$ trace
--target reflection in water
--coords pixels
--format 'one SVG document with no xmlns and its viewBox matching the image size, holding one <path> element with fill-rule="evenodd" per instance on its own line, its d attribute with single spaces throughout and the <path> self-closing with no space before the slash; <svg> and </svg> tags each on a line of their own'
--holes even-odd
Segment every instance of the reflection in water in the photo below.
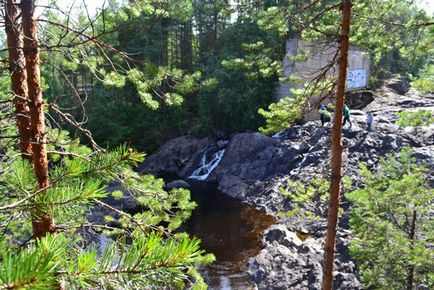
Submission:
<svg viewBox="0 0 434 290">
<path fill-rule="evenodd" d="M 195 182 L 189 181 L 193 184 L 191 189 L 192 197 L 198 204 L 189 221 L 183 226 L 181 230 L 198 237 L 202 241 L 201 245 L 203 249 L 214 254 L 217 260 L 216 262 L 203 268 L 201 272 L 211 289 L 253 289 L 246 271 L 246 261 L 251 257 L 258 253 L 260 249 L 260 236 L 262 232 L 274 222 L 274 218 L 258 210 L 235 199 L 218 192 L 215 185 L 199 182 Z"/>
</svg>

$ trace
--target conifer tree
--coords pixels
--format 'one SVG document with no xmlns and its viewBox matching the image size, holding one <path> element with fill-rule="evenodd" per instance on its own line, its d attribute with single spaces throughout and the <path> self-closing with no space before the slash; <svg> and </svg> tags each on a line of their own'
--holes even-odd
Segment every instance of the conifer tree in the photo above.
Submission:
<svg viewBox="0 0 434 290">
<path fill-rule="evenodd" d="M 167 192 L 163 190 L 164 182 L 151 176 L 142 176 L 132 170 L 145 156 L 123 145 L 111 151 L 93 150 L 81 144 L 78 139 L 71 139 L 66 131 L 56 128 L 45 127 L 46 123 L 40 76 L 39 49 L 34 14 L 35 0 L 7 1 L 5 9 L 10 65 L 18 58 L 24 65 L 25 71 L 18 69 L 20 86 L 15 86 L 16 74 L 12 73 L 13 100 L 23 101 L 22 106 L 15 106 L 15 114 L 19 116 L 28 104 L 30 125 L 20 127 L 20 118 L 15 121 L 15 129 L 11 120 L 1 124 L 8 127 L 8 132 L 17 132 L 21 140 L 31 143 L 31 150 L 23 154 L 25 146 L 9 146 L 8 138 L 0 139 L 1 157 L 0 170 L 0 289 L 83 289 L 96 287 L 134 289 L 173 287 L 182 288 L 187 284 L 200 288 L 206 287 L 195 266 L 213 261 L 213 257 L 200 250 L 198 240 L 181 233 L 173 233 L 189 216 L 195 205 L 190 199 L 189 191 L 178 189 Z M 106 203 L 105 198 L 121 198 L 126 194 L 142 208 L 139 213 L 127 213 Z M 114 182 L 120 184 L 124 191 L 108 192 L 107 185 Z M 70 115 L 62 113 L 54 103 L 49 105 L 73 124 L 77 124 Z M 5 110 L 12 110 L 8 100 L 1 100 Z M 106 214 L 104 219 L 92 216 L 96 211 Z M 108 237 L 108 242 L 97 243 L 101 236 Z M 22 25 L 18 24 L 16 16 L 21 12 Z M 24 38 L 23 49 L 17 43 Z M 90 132 L 80 129 L 90 138 Z M 17 94 L 18 88 L 22 88 L 21 96 Z M 1 117 L 15 115 L 11 112 Z M 10 25 L 16 30 L 10 31 Z"/>
<path fill-rule="evenodd" d="M 322 290 L 331 290 L 333 282 L 333 269 L 337 226 L 342 174 L 342 153 L 343 149 L 342 140 L 342 122 L 344 103 L 344 95 L 345 91 L 348 62 L 349 36 L 350 28 L 351 6 L 352 6 L 351 0 L 344 0 L 342 3 L 342 16 L 340 49 L 339 70 L 337 85 L 336 99 L 334 119 L 332 133 L 332 151 L 331 168 L 330 191 L 329 208 L 326 240 L 324 246 L 323 280 L 322 285 Z"/>
<path fill-rule="evenodd" d="M 22 0 L 21 3 L 24 46 L 23 48 L 25 57 L 26 77 L 29 100 L 30 116 L 30 140 L 32 148 L 32 164 L 40 189 L 43 190 L 49 186 L 48 161 L 46 149 L 46 136 L 44 112 L 44 104 L 42 96 L 42 92 L 40 74 L 39 44 L 37 38 L 37 30 L 35 16 L 35 0 Z M 32 216 L 33 233 L 34 237 L 42 237 L 49 233 L 54 233 L 55 227 L 52 216 L 51 208 L 48 204 L 43 210 L 36 209 Z"/>
<path fill-rule="evenodd" d="M 364 184 L 363 188 L 347 193 L 346 197 L 351 201 L 354 207 L 351 213 L 350 224 L 354 234 L 350 247 L 350 252 L 357 262 L 361 271 L 361 280 L 364 287 L 376 289 L 432 289 L 434 285 L 432 270 L 434 266 L 432 243 L 434 225 L 432 217 L 433 206 L 432 201 L 434 190 L 428 185 L 429 169 L 424 165 L 418 164 L 413 156 L 414 152 L 410 148 L 405 148 L 396 156 L 389 154 L 380 160 L 378 168 L 374 171 L 368 169 L 365 163 L 360 166 L 360 175 Z"/>
<path fill-rule="evenodd" d="M 21 32 L 18 16 L 19 10 L 16 2 L 11 0 L 6 0 L 4 6 L 4 18 L 8 45 L 9 61 L 9 66 L 11 78 L 11 85 L 14 96 L 15 109 L 16 113 L 16 122 L 20 138 L 20 148 L 23 158 L 27 158 L 30 159 L 31 155 L 30 133 L 29 108 L 27 101 L 28 96 L 27 89 L 25 62 L 23 50 L 23 35 Z"/>
</svg>

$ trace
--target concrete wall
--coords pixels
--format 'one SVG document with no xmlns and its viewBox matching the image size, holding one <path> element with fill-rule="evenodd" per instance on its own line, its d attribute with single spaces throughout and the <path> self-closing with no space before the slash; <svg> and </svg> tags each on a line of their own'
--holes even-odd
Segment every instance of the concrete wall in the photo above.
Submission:
<svg viewBox="0 0 434 290">
<path fill-rule="evenodd" d="M 300 80 L 301 83 L 310 81 L 318 75 L 322 68 L 326 67 L 331 62 L 335 55 L 337 50 L 336 44 L 317 44 L 307 43 L 298 39 L 289 39 L 286 43 L 286 56 L 282 62 L 282 68 L 286 77 L 294 77 Z M 369 73 L 369 57 L 363 53 L 363 51 L 355 47 L 351 47 L 349 53 L 349 64 L 347 78 L 347 91 L 366 87 L 368 83 Z M 290 90 L 291 87 L 301 87 L 301 84 L 289 81 L 287 82 L 280 82 L 276 90 L 276 97 L 279 99 L 291 95 Z M 328 74 L 330 78 L 337 75 L 337 66 L 330 69 Z M 305 61 L 295 61 L 296 57 L 304 54 L 308 57 Z"/>
</svg>

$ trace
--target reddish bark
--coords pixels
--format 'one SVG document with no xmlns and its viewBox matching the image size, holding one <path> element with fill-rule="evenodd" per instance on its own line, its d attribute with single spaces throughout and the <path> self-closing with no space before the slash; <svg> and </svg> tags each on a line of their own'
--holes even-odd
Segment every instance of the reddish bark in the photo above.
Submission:
<svg viewBox="0 0 434 290">
<path fill-rule="evenodd" d="M 26 80 L 25 61 L 24 54 L 22 49 L 23 45 L 23 37 L 20 25 L 18 21 L 19 10 L 15 0 L 5 0 L 5 14 L 4 16 L 8 47 L 9 59 L 9 66 L 11 77 L 11 85 L 14 96 L 14 102 L 16 114 L 16 120 L 19 136 L 19 145 L 23 158 L 30 160 L 32 152 L 30 142 L 30 127 L 27 86 Z"/>
<path fill-rule="evenodd" d="M 324 247 L 324 256 L 323 275 L 322 290 L 331 290 L 333 281 L 333 267 L 335 248 L 336 231 L 338 219 L 338 214 L 340 194 L 340 186 L 342 175 L 342 153 L 343 149 L 342 142 L 342 121 L 346 80 L 348 61 L 349 33 L 350 28 L 351 6 L 351 0 L 343 0 L 342 9 L 341 39 L 340 46 L 339 74 L 338 76 L 336 97 L 335 114 L 335 118 L 333 123 L 332 136 L 332 149 L 331 172 L 330 197 L 326 240 Z"/>
<path fill-rule="evenodd" d="M 40 70 L 39 47 L 37 37 L 37 31 L 36 20 L 34 15 L 35 7 L 35 0 L 22 0 L 21 2 L 23 31 L 24 35 L 24 52 L 26 63 L 27 81 L 31 122 L 32 161 L 36 177 L 40 188 L 42 189 L 49 186 L 48 163 L 46 147 L 46 142 L 44 116 L 44 105 L 40 80 Z M 55 231 L 55 226 L 52 218 L 50 206 L 44 208 L 34 212 L 32 222 L 34 237 L 43 237 L 49 232 L 51 233 Z"/>
</svg>

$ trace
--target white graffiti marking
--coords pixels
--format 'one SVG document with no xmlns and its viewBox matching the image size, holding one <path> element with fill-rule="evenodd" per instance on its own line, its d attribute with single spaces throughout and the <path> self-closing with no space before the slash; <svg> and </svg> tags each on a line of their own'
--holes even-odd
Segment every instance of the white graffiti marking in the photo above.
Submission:
<svg viewBox="0 0 434 290">
<path fill-rule="evenodd" d="M 355 70 L 350 70 L 348 71 L 347 80 L 347 88 L 350 89 L 366 87 L 367 85 L 368 78 L 368 74 L 366 69 L 353 69 Z"/>
</svg>

